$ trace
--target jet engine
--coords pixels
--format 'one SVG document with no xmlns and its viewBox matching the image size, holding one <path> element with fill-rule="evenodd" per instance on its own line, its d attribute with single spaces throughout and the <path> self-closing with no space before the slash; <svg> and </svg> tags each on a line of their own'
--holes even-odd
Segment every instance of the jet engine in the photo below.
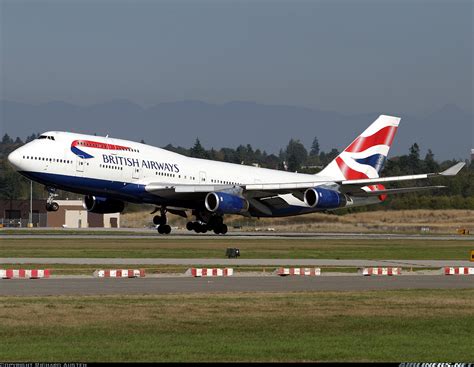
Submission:
<svg viewBox="0 0 474 367">
<path fill-rule="evenodd" d="M 309 206 L 313 208 L 329 209 L 333 209 L 346 206 L 347 201 L 346 197 L 342 193 L 332 190 L 324 188 L 319 187 L 315 187 L 306 190 L 304 194 L 304 202 Z"/>
<path fill-rule="evenodd" d="M 248 201 L 242 197 L 222 192 L 211 192 L 206 195 L 205 202 L 205 206 L 210 212 L 214 212 L 220 214 L 236 214 L 248 211 L 249 205 Z"/>
<path fill-rule="evenodd" d="M 123 201 L 101 197 L 98 197 L 89 195 L 85 197 L 83 203 L 84 208 L 88 210 L 89 212 L 103 214 L 121 212 L 123 211 L 125 206 Z"/>
</svg>

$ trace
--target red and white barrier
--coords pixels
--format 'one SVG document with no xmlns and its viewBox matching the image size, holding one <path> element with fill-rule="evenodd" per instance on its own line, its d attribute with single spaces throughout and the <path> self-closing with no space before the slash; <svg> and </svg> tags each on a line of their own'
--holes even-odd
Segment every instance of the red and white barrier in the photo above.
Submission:
<svg viewBox="0 0 474 367">
<path fill-rule="evenodd" d="M 203 277 L 224 276 L 232 276 L 233 274 L 233 269 L 231 268 L 226 268 L 222 269 L 216 268 L 191 268 L 186 271 L 185 275 L 196 277 Z"/>
<path fill-rule="evenodd" d="M 390 276 L 395 275 L 401 275 L 401 268 L 397 267 L 372 267 L 368 268 L 363 268 L 362 271 L 362 275 L 366 276 L 377 275 L 386 275 Z"/>
<path fill-rule="evenodd" d="M 145 277 L 145 271 L 142 269 L 118 269 L 114 270 L 97 270 L 93 273 L 95 277 L 108 278 L 130 278 Z"/>
<path fill-rule="evenodd" d="M 474 267 L 445 267 L 445 275 L 474 275 Z"/>
<path fill-rule="evenodd" d="M 321 275 L 321 269 L 319 268 L 281 268 L 277 269 L 276 274 L 282 276 L 294 275 L 307 276 L 317 276 Z"/>
<path fill-rule="evenodd" d="M 5 279 L 18 279 L 16 278 L 25 279 L 29 279 L 50 278 L 50 270 L 46 269 L 45 270 L 41 269 L 0 269 L 0 278 Z"/>
</svg>

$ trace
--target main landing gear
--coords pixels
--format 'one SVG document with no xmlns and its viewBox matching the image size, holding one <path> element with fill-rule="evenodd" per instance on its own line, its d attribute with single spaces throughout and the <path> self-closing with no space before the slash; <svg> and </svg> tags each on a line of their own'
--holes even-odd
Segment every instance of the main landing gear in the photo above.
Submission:
<svg viewBox="0 0 474 367">
<path fill-rule="evenodd" d="M 228 230 L 227 225 L 223 223 L 223 216 L 222 216 L 205 211 L 200 211 L 194 210 L 192 214 L 196 217 L 196 221 L 188 222 L 186 226 L 187 230 L 196 232 L 197 233 L 205 233 L 209 231 L 214 231 L 215 234 L 226 234 Z M 158 234 L 168 234 L 171 232 L 171 228 L 167 223 L 167 217 L 166 215 L 168 211 L 165 207 L 158 207 L 150 214 L 153 214 L 160 210 L 160 214 L 153 217 L 153 222 L 157 227 Z M 183 210 L 170 209 L 169 212 L 175 215 L 179 215 L 186 218 L 186 214 Z"/>
<path fill-rule="evenodd" d="M 167 224 L 166 209 L 167 208 L 161 208 L 160 211 L 160 215 L 156 215 L 153 219 L 153 224 L 158 225 L 157 229 L 158 233 L 163 234 L 169 234 L 171 231 L 171 227 Z"/>
<path fill-rule="evenodd" d="M 207 223 L 202 220 L 198 214 L 196 218 L 201 220 L 199 220 L 192 222 L 187 223 L 186 227 L 188 231 L 194 231 L 197 233 L 205 233 L 212 230 L 216 234 L 226 234 L 228 230 L 227 225 L 223 223 L 223 217 L 216 215 L 211 216 L 207 222 Z"/>
<path fill-rule="evenodd" d="M 56 194 L 56 189 L 51 187 L 46 187 L 46 189 L 48 192 L 48 198 L 46 204 L 46 210 L 51 212 L 52 211 L 54 212 L 59 210 L 59 204 L 55 202 L 54 203 L 54 198 L 58 196 L 57 192 Z"/>
</svg>

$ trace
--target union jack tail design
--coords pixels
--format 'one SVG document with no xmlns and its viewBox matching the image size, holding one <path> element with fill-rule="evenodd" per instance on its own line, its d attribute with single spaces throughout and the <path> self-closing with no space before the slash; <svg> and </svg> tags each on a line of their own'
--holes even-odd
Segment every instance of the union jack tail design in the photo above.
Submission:
<svg viewBox="0 0 474 367">
<path fill-rule="evenodd" d="M 378 178 L 383 167 L 400 122 L 400 118 L 391 116 L 381 115 L 376 120 L 322 171 L 318 175 L 332 178 L 337 181 L 340 180 L 352 180 L 372 178 Z"/>
</svg>

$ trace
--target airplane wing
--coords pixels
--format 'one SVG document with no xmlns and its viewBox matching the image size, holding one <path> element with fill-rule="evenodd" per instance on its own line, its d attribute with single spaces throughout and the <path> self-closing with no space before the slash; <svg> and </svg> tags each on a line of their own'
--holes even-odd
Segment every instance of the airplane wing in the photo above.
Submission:
<svg viewBox="0 0 474 367">
<path fill-rule="evenodd" d="M 431 178 L 438 176 L 454 176 L 463 168 L 465 164 L 464 162 L 460 162 L 444 171 L 444 172 L 413 175 L 396 176 L 370 179 L 346 180 L 337 181 L 333 182 L 340 185 L 342 190 L 344 190 L 344 186 L 353 186 L 362 187 L 364 186 L 390 182 L 396 182 Z M 251 184 L 245 186 L 245 190 L 250 191 L 256 190 L 261 191 L 286 191 L 290 190 L 311 188 L 328 181 L 316 181 L 311 182 L 288 183 L 280 184 L 276 183 L 266 184 Z"/>
<path fill-rule="evenodd" d="M 209 192 L 234 191 L 245 197 L 253 207 L 264 213 L 269 213 L 273 207 L 290 205 L 295 200 L 294 205 L 304 205 L 303 200 L 305 190 L 319 185 L 350 195 L 360 197 L 367 197 L 388 194 L 395 194 L 437 189 L 445 188 L 445 186 L 426 186 L 371 190 L 368 186 L 391 182 L 397 182 L 424 179 L 440 176 L 454 176 L 464 167 L 465 163 L 460 162 L 444 171 L 435 173 L 386 177 L 382 178 L 335 181 L 318 180 L 316 175 L 314 181 L 308 182 L 281 183 L 250 184 L 241 186 L 225 185 L 199 185 L 151 183 L 145 186 L 146 191 L 159 196 L 170 199 L 191 200 L 202 200 Z"/>
</svg>

